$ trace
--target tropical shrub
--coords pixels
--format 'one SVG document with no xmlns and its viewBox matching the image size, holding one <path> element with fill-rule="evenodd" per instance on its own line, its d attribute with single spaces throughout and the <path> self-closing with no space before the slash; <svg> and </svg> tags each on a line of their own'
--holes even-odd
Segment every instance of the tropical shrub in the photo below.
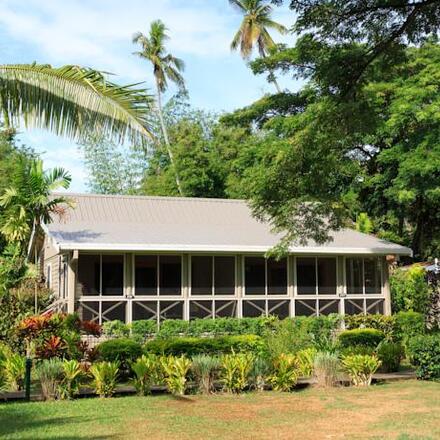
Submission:
<svg viewBox="0 0 440 440">
<path fill-rule="evenodd" d="M 313 372 L 314 359 L 316 355 L 317 351 L 315 348 L 308 348 L 298 351 L 296 354 L 297 363 L 298 365 L 299 375 L 303 377 L 308 377 L 312 376 Z"/>
<path fill-rule="evenodd" d="M 354 315 L 345 315 L 344 318 L 345 325 L 347 329 L 368 328 L 379 330 L 384 333 L 385 337 L 390 340 L 394 339 L 395 335 L 395 328 L 396 324 L 394 315 L 390 316 L 383 315 L 379 314 L 358 314 Z"/>
<path fill-rule="evenodd" d="M 408 349 L 408 353 L 412 364 L 416 366 L 416 374 L 419 379 L 430 380 L 436 380 L 440 379 L 440 333 L 436 333 L 431 335 L 417 336 L 409 340 Z"/>
<path fill-rule="evenodd" d="M 131 364 L 142 355 L 142 346 L 136 341 L 126 338 L 121 338 L 119 339 L 114 339 L 102 342 L 96 347 L 98 359 L 102 361 L 113 362 L 117 361 L 121 371 L 121 373 L 126 374 L 129 372 Z"/>
<path fill-rule="evenodd" d="M 410 339 L 416 336 L 426 334 L 425 316 L 422 314 L 417 312 L 411 311 L 406 312 L 402 311 L 394 315 L 395 323 L 394 340 L 402 343 L 406 347 Z"/>
<path fill-rule="evenodd" d="M 113 338 L 127 338 L 130 334 L 130 329 L 128 325 L 119 320 L 113 320 L 111 321 L 106 321 L 102 326 L 102 331 L 105 336 Z"/>
<path fill-rule="evenodd" d="M 221 359 L 222 377 L 222 381 L 225 391 L 232 393 L 239 393 L 247 387 L 249 383 L 249 377 L 255 358 L 251 353 L 234 353 L 223 355 Z"/>
<path fill-rule="evenodd" d="M 340 364 L 339 356 L 335 353 L 327 352 L 317 352 L 314 358 L 313 369 L 313 374 L 318 386 L 325 387 L 332 387 L 336 385 L 339 380 Z"/>
<path fill-rule="evenodd" d="M 271 364 L 267 358 L 261 356 L 257 356 L 254 360 L 251 370 L 249 374 L 249 387 L 258 391 L 263 391 L 266 384 L 266 379 L 271 372 L 272 368 Z"/>
<path fill-rule="evenodd" d="M 157 331 L 157 322 L 153 320 L 138 320 L 132 322 L 130 326 L 131 332 L 131 337 L 136 341 L 140 343 L 144 343 L 148 337 L 154 335 Z"/>
<path fill-rule="evenodd" d="M 3 367 L 0 363 L 0 394 L 8 390 L 8 385 L 6 375 Z"/>
<path fill-rule="evenodd" d="M 300 372 L 296 355 L 290 354 L 281 354 L 278 358 L 273 361 L 273 373 L 269 376 L 268 380 L 272 387 L 276 391 L 289 391 L 296 385 Z"/>
<path fill-rule="evenodd" d="M 113 362 L 103 361 L 91 365 L 89 371 L 93 378 L 93 384 L 95 391 L 101 398 L 105 398 L 110 397 L 114 394 L 116 388 L 118 375 L 119 371 L 119 362 L 115 361 Z"/>
<path fill-rule="evenodd" d="M 45 359 L 39 362 L 36 369 L 38 378 L 40 382 L 42 395 L 44 400 L 53 400 L 59 397 L 59 386 L 61 382 L 63 375 L 63 364 L 61 360 L 56 358 L 49 359 Z"/>
<path fill-rule="evenodd" d="M 83 376 L 83 371 L 80 363 L 76 360 L 64 360 L 61 365 L 62 369 L 62 378 L 59 387 L 59 395 L 61 399 L 71 399 L 79 393 L 80 383 L 81 379 Z"/>
<path fill-rule="evenodd" d="M 168 391 L 175 395 L 184 395 L 185 393 L 187 378 L 187 374 L 191 366 L 191 361 L 183 355 L 179 357 L 171 356 L 161 358 L 161 363 L 163 370 L 165 383 L 167 387 Z"/>
<path fill-rule="evenodd" d="M 12 353 L 7 356 L 6 360 L 2 361 L 4 372 L 9 389 L 13 391 L 19 390 L 23 389 L 26 367 L 26 362 L 25 357 L 21 356 L 22 355 Z"/>
<path fill-rule="evenodd" d="M 139 395 L 143 395 L 144 396 L 150 394 L 152 386 L 159 381 L 159 377 L 160 375 L 159 371 L 160 363 L 159 358 L 155 355 L 149 354 L 147 355 L 143 355 L 131 364 L 131 369 L 134 374 L 133 383 Z"/>
<path fill-rule="evenodd" d="M 214 388 L 214 380 L 217 373 L 220 367 L 220 361 L 218 357 L 207 355 L 201 354 L 203 355 L 197 355 L 192 358 L 191 370 L 193 373 L 196 380 L 199 392 L 205 394 L 209 394 L 213 392 Z"/>
<path fill-rule="evenodd" d="M 368 328 L 357 328 L 359 329 L 347 330 L 340 333 L 338 337 L 339 342 L 341 347 L 343 348 L 355 346 L 364 346 L 371 347 L 375 348 L 385 337 L 384 333 L 379 330 Z"/>
<path fill-rule="evenodd" d="M 372 355 L 376 354 L 377 348 L 376 346 L 376 348 L 372 346 L 362 345 L 353 345 L 355 346 L 350 346 L 342 348 L 340 348 L 339 353 L 338 351 L 340 357 L 352 355 Z M 385 340 L 381 341 L 384 342 Z"/>
<path fill-rule="evenodd" d="M 401 343 L 395 342 L 390 342 L 383 340 L 377 348 L 377 356 L 381 362 L 381 370 L 387 373 L 390 372 L 397 372 L 399 369 L 400 363 L 404 355 L 404 349 Z"/>
<path fill-rule="evenodd" d="M 235 335 L 233 336 L 221 336 L 209 338 L 193 337 L 174 337 L 166 339 L 157 339 L 147 342 L 144 347 L 144 351 L 160 355 L 172 355 L 176 356 L 181 355 L 194 356 L 198 354 L 209 354 L 213 355 L 218 354 L 229 353 L 233 351 L 238 352 L 252 352 L 256 353 L 263 350 L 264 346 L 264 342 L 259 336 L 253 335 Z"/>
<path fill-rule="evenodd" d="M 349 376 L 352 382 L 356 386 L 369 386 L 371 383 L 373 375 L 381 365 L 381 361 L 375 356 L 365 355 L 352 355 L 343 357 L 341 361 L 344 370 Z"/>
</svg>

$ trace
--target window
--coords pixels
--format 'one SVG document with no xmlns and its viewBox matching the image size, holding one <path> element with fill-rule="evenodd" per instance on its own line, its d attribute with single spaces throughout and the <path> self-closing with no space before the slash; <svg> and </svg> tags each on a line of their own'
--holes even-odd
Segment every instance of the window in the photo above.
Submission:
<svg viewBox="0 0 440 440">
<path fill-rule="evenodd" d="M 209 256 L 191 256 L 191 295 L 211 295 L 213 286 L 213 258 Z"/>
<path fill-rule="evenodd" d="M 159 295 L 181 295 L 181 286 L 182 282 L 181 277 L 181 256 L 160 256 L 159 259 L 160 271 L 159 269 L 160 274 Z"/>
<path fill-rule="evenodd" d="M 47 265 L 46 276 L 46 285 L 48 289 L 51 289 L 52 287 L 52 277 L 51 268 L 51 264 L 49 264 Z"/>
<path fill-rule="evenodd" d="M 82 253 L 79 257 L 78 266 L 78 280 L 81 287 L 81 291 L 82 295 L 100 295 L 100 255 L 82 255 Z"/>
<path fill-rule="evenodd" d="M 382 294 L 381 283 L 381 265 L 380 267 L 381 259 L 374 257 L 367 258 L 346 258 L 346 276 L 347 294 L 351 295 L 374 294 Z"/>
<path fill-rule="evenodd" d="M 149 255 L 143 255 L 139 256 L 135 256 L 135 295 L 157 295 L 157 276 L 158 268 L 157 263 L 158 257 Z"/>
<path fill-rule="evenodd" d="M 336 270 L 336 258 L 330 257 L 300 257 L 296 259 L 297 275 L 297 293 L 300 295 L 334 295 L 337 293 Z"/>
<path fill-rule="evenodd" d="M 214 259 L 214 293 L 217 295 L 235 295 L 235 257 L 225 256 L 216 256 Z"/>
<path fill-rule="evenodd" d="M 112 296 L 117 295 L 123 295 L 124 267 L 124 257 L 121 255 L 103 255 L 102 258 L 101 268 L 102 276 L 102 295 Z"/>
<path fill-rule="evenodd" d="M 266 259 L 263 257 L 245 257 L 245 291 L 246 295 L 262 295 L 266 294 L 283 295 L 287 294 L 287 259 L 282 259 L 279 261 L 272 259 Z"/>
</svg>

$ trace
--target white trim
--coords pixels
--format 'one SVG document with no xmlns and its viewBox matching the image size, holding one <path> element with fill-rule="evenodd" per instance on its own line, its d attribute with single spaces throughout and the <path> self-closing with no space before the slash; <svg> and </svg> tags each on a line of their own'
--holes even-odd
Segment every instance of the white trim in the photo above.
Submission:
<svg viewBox="0 0 440 440">
<path fill-rule="evenodd" d="M 47 263 L 46 266 L 46 286 L 48 289 L 52 289 L 52 263 Z"/>
</svg>

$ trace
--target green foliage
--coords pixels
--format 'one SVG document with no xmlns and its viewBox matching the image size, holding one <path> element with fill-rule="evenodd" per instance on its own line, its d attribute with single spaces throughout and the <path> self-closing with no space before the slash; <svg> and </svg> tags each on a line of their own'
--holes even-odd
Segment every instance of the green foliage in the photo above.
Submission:
<svg viewBox="0 0 440 440">
<path fill-rule="evenodd" d="M 213 392 L 214 388 L 214 380 L 217 373 L 220 368 L 220 361 L 218 357 L 207 355 L 196 355 L 192 357 L 192 361 L 191 370 L 195 377 L 197 384 L 199 392 L 205 394 L 209 394 Z"/>
<path fill-rule="evenodd" d="M 263 391 L 265 386 L 267 377 L 268 377 L 272 370 L 272 366 L 270 361 L 265 357 L 261 356 L 257 356 L 254 360 L 249 376 L 249 387 L 258 391 Z"/>
<path fill-rule="evenodd" d="M 417 367 L 416 372 L 418 378 L 426 380 L 436 380 L 440 379 L 440 333 L 436 333 L 431 335 L 417 336 L 413 338 L 409 341 L 408 351 L 412 363 Z"/>
<path fill-rule="evenodd" d="M 140 343 L 144 343 L 147 338 L 153 335 L 157 332 L 157 322 L 154 320 L 138 320 L 134 321 L 130 324 L 131 336 L 133 339 Z"/>
<path fill-rule="evenodd" d="M 150 354 L 146 355 L 143 355 L 131 364 L 131 369 L 135 376 L 133 380 L 133 383 L 139 395 L 147 395 L 151 393 L 151 387 L 156 383 L 158 383 L 160 374 L 159 370 L 160 364 L 159 358 L 156 355 Z"/>
<path fill-rule="evenodd" d="M 395 337 L 396 329 L 396 319 L 395 315 L 389 316 L 378 314 L 358 314 L 356 315 L 344 315 L 344 321 L 347 329 L 367 328 L 371 328 L 382 331 L 387 339 L 392 339 Z"/>
<path fill-rule="evenodd" d="M 62 363 L 62 377 L 61 381 L 59 385 L 59 395 L 61 399 L 73 399 L 75 395 L 79 394 L 80 382 L 84 374 L 80 364 L 76 359 L 68 360 L 64 359 Z"/>
<path fill-rule="evenodd" d="M 381 366 L 382 370 L 386 373 L 393 372 L 397 372 L 399 369 L 400 363 L 404 356 L 404 349 L 402 344 L 393 342 L 382 341 L 379 345 L 377 349 L 377 357 L 381 362 Z"/>
<path fill-rule="evenodd" d="M 296 358 L 298 366 L 300 376 L 304 377 L 308 377 L 312 376 L 313 372 L 314 359 L 317 353 L 316 348 L 312 347 L 310 348 L 302 349 L 296 353 Z"/>
<path fill-rule="evenodd" d="M 355 346 L 365 346 L 369 347 L 376 348 L 379 344 L 385 337 L 384 333 L 379 330 L 374 329 L 370 328 L 357 328 L 359 329 L 347 330 L 343 331 L 338 335 L 338 339 L 341 346 L 343 348 Z"/>
<path fill-rule="evenodd" d="M 362 212 L 360 213 L 359 213 L 356 219 L 356 225 L 355 223 L 356 229 L 357 231 L 368 234 L 372 232 L 373 230 L 373 224 L 367 213 L 363 212 Z"/>
<path fill-rule="evenodd" d="M 127 338 L 130 334 L 130 329 L 128 325 L 119 320 L 115 320 L 109 321 L 104 322 L 102 326 L 103 334 L 108 337 L 115 338 Z"/>
<path fill-rule="evenodd" d="M 161 364 L 164 372 L 164 376 L 165 382 L 167 386 L 168 391 L 176 395 L 184 395 L 185 393 L 187 379 L 187 375 L 191 366 L 191 361 L 183 355 L 179 357 L 171 356 L 161 358 Z"/>
<path fill-rule="evenodd" d="M 93 378 L 93 384 L 96 393 L 101 397 L 111 397 L 114 393 L 116 388 L 119 370 L 119 361 L 111 362 L 103 361 L 91 365 L 89 371 Z"/>
<path fill-rule="evenodd" d="M 395 323 L 394 339 L 403 343 L 404 347 L 407 347 L 409 339 L 418 335 L 422 335 L 426 333 L 425 317 L 421 313 L 409 311 L 406 312 L 402 311 L 394 315 Z"/>
<path fill-rule="evenodd" d="M 63 363 L 60 359 L 54 358 L 49 359 L 45 359 L 39 362 L 36 369 L 37 375 L 39 379 L 41 387 L 41 390 L 44 400 L 53 400 L 59 396 L 59 387 L 63 377 Z"/>
<path fill-rule="evenodd" d="M 114 339 L 102 342 L 96 348 L 99 360 L 110 362 L 117 362 L 122 374 L 127 373 L 130 369 L 130 364 L 138 359 L 142 354 L 142 346 L 137 342 L 133 340 L 125 338 L 121 338 L 119 339 Z"/>
<path fill-rule="evenodd" d="M 174 337 L 166 339 L 157 339 L 147 342 L 144 347 L 145 351 L 156 354 L 173 355 L 182 355 L 193 356 L 199 354 L 217 354 L 230 353 L 231 351 L 240 352 L 252 352 L 257 353 L 263 350 L 264 346 L 263 340 L 259 336 L 253 335 L 238 335 L 234 336 L 225 336 L 201 338 L 191 337 Z"/>
<path fill-rule="evenodd" d="M 275 391 L 289 391 L 296 385 L 298 378 L 300 374 L 300 369 L 298 363 L 297 357 L 292 354 L 284 354 L 273 360 L 273 373 L 269 376 L 268 381 L 272 386 Z"/>
<path fill-rule="evenodd" d="M 254 356 L 250 353 L 233 353 L 224 355 L 221 359 L 222 374 L 221 378 L 225 391 L 232 393 L 241 393 L 249 384 L 249 376 L 252 370 L 252 367 L 255 360 Z"/>
<path fill-rule="evenodd" d="M 430 290 L 426 278 L 425 268 L 415 265 L 408 269 L 398 269 L 394 271 L 390 277 L 390 283 L 392 302 L 392 308 L 394 313 L 404 311 L 411 311 L 425 314 L 429 303 Z"/>
<path fill-rule="evenodd" d="M 18 354 L 10 353 L 3 362 L 3 366 L 4 372 L 8 386 L 13 391 L 21 390 L 23 389 L 25 374 L 25 358 Z"/>
<path fill-rule="evenodd" d="M 324 352 L 318 352 L 315 356 L 314 360 L 313 369 L 313 373 L 316 380 L 318 386 L 325 387 L 331 387 L 335 386 L 339 379 L 340 363 L 339 357 L 336 353 Z"/>
<path fill-rule="evenodd" d="M 365 355 L 359 355 L 351 355 L 343 357 L 341 362 L 343 367 L 345 371 L 349 376 L 352 382 L 356 386 L 370 386 L 373 375 L 381 365 L 381 361 L 375 356 Z"/>
</svg>

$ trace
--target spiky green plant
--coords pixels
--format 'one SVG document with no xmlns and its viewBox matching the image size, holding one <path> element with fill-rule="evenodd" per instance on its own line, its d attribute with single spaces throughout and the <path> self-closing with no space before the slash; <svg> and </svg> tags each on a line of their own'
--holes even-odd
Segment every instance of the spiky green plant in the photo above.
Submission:
<svg viewBox="0 0 440 440">
<path fill-rule="evenodd" d="M 60 359 L 56 358 L 42 360 L 37 366 L 37 375 L 39 379 L 41 387 L 41 390 L 44 400 L 53 400 L 59 397 L 59 386 L 61 382 L 63 375 L 63 363 Z"/>
<path fill-rule="evenodd" d="M 232 393 L 241 393 L 249 384 L 249 377 L 255 358 L 251 353 L 237 353 L 239 354 L 234 353 L 225 355 L 221 358 L 222 370 L 222 382 L 226 391 Z"/>
<path fill-rule="evenodd" d="M 313 369 L 313 373 L 318 385 L 324 387 L 331 387 L 335 386 L 339 379 L 340 363 L 337 353 L 325 352 L 318 352 L 315 356 L 314 360 Z"/>
<path fill-rule="evenodd" d="M 64 360 L 62 363 L 62 378 L 61 382 L 59 386 L 59 393 L 61 399 L 71 399 L 79 393 L 80 383 L 82 376 L 83 378 L 84 373 L 81 367 L 81 364 L 76 360 Z"/>
<path fill-rule="evenodd" d="M 250 387 L 258 391 L 263 391 L 266 384 L 267 377 L 268 377 L 271 370 L 271 365 L 269 361 L 265 358 L 261 357 L 255 357 L 252 368 L 249 375 L 249 383 Z"/>
<path fill-rule="evenodd" d="M 3 362 L 3 366 L 8 386 L 12 391 L 20 390 L 23 388 L 25 373 L 25 358 L 18 354 L 10 354 Z"/>
<path fill-rule="evenodd" d="M 183 355 L 179 357 L 171 356 L 161 358 L 161 363 L 163 370 L 165 378 L 165 383 L 169 392 L 176 395 L 184 395 L 186 387 L 187 377 L 188 372 L 191 366 L 191 361 Z"/>
<path fill-rule="evenodd" d="M 192 358 L 192 364 L 191 369 L 193 372 L 197 382 L 199 392 L 205 394 L 209 394 L 213 392 L 214 388 L 214 382 L 215 376 L 218 371 L 220 367 L 220 361 L 218 357 L 206 355 L 197 355 Z"/>
<path fill-rule="evenodd" d="M 304 377 L 308 377 L 312 376 L 313 372 L 314 359 L 316 355 L 317 351 L 315 348 L 311 347 L 311 348 L 304 349 L 297 352 L 296 355 L 299 370 L 299 374 Z"/>
<path fill-rule="evenodd" d="M 104 361 L 96 363 L 91 366 L 89 371 L 93 378 L 93 384 L 95 391 L 101 398 L 105 398 L 110 397 L 114 394 L 116 388 L 118 375 L 119 371 L 119 362 L 108 362 Z"/>
<path fill-rule="evenodd" d="M 158 371 L 160 367 L 160 362 L 158 356 L 151 354 L 143 355 L 131 364 L 131 368 L 135 376 L 133 380 L 133 383 L 139 395 L 147 395 L 151 393 L 151 388 L 158 380 Z"/>
<path fill-rule="evenodd" d="M 349 355 L 342 358 L 342 364 L 343 368 L 350 378 L 354 386 L 369 386 L 371 383 L 373 375 L 381 365 L 381 361 L 374 355 L 368 355 L 356 354 L 354 355 Z"/>
<path fill-rule="evenodd" d="M 72 65 L 55 68 L 48 64 L 28 64 L 0 65 L 0 100 L 6 125 L 24 123 L 26 127 L 46 129 L 58 135 L 65 136 L 74 140 L 84 140 L 90 131 L 96 132 L 121 142 L 127 138 L 134 144 L 140 144 L 151 135 L 148 121 L 151 99 L 144 89 L 140 89 L 135 86 L 120 86 L 107 80 L 102 72 L 93 69 Z"/>
<path fill-rule="evenodd" d="M 273 373 L 268 379 L 272 386 L 275 391 L 290 391 L 296 384 L 300 373 L 298 362 L 296 356 L 292 354 L 281 354 L 278 358 L 273 361 Z"/>
</svg>

